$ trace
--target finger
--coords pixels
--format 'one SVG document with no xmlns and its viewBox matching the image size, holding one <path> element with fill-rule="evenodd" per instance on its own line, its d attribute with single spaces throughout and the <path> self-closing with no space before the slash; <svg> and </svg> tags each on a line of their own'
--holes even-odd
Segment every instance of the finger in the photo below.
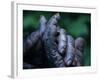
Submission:
<svg viewBox="0 0 100 80">
<path fill-rule="evenodd" d="M 56 25 L 57 23 L 60 18 L 60 15 L 61 14 L 57 13 L 51 17 L 48 23 L 48 25 Z"/>
<path fill-rule="evenodd" d="M 75 51 L 75 57 L 74 62 L 77 62 L 73 65 L 77 66 L 81 66 L 82 64 L 82 59 L 83 57 L 82 52 L 77 49 Z"/>
<path fill-rule="evenodd" d="M 64 60 L 65 64 L 68 66 L 72 65 L 72 63 L 74 59 L 74 54 L 75 50 L 74 45 L 74 40 L 72 36 L 68 35 L 67 36 L 67 48 Z"/>
<path fill-rule="evenodd" d="M 47 21 L 45 17 L 46 16 L 41 15 L 40 18 L 40 24 L 45 24 Z"/>
<path fill-rule="evenodd" d="M 85 44 L 85 40 L 81 37 L 78 37 L 75 41 L 75 48 L 81 51 L 82 52 L 83 52 Z"/>
<path fill-rule="evenodd" d="M 81 66 L 82 65 L 83 53 L 85 42 L 85 41 L 82 37 L 78 37 L 75 41 L 75 56 L 76 66 Z"/>
<path fill-rule="evenodd" d="M 40 18 L 40 22 L 39 20 L 40 25 L 39 25 L 40 27 L 39 32 L 40 30 L 40 35 L 43 35 L 46 29 L 46 24 L 47 20 L 46 20 L 45 16 L 41 15 Z"/>
<path fill-rule="evenodd" d="M 47 24 L 47 31 L 45 32 L 49 33 L 48 36 L 50 36 L 50 35 L 54 37 L 55 37 L 55 36 L 57 33 L 57 25 L 56 25 L 60 17 L 59 13 L 57 13 L 51 17 Z"/>
<path fill-rule="evenodd" d="M 58 51 L 59 51 L 61 55 L 65 55 L 64 54 L 66 50 L 67 46 L 66 41 L 67 43 L 66 32 L 64 29 L 60 29 L 59 31 L 58 42 Z"/>
</svg>

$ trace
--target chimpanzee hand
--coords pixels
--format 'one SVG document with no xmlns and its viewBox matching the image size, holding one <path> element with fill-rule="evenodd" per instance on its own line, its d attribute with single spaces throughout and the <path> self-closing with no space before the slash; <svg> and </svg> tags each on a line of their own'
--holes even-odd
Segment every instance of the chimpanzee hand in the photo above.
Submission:
<svg viewBox="0 0 100 80">
<path fill-rule="evenodd" d="M 57 14 L 56 14 L 50 18 L 50 19 L 47 24 L 47 28 L 45 33 L 44 36 L 44 40 L 45 50 L 47 54 L 46 54 L 48 58 L 48 59 L 52 65 L 58 67 L 77 66 L 81 66 L 82 64 L 82 57 L 84 48 L 84 44 L 85 40 L 81 37 L 80 37 L 75 40 L 74 39 L 72 36 L 67 34 L 65 30 L 59 27 L 58 28 L 58 23 L 57 23 L 60 18 L 60 16 L 58 12 Z"/>
<path fill-rule="evenodd" d="M 29 50 L 32 46 L 39 45 L 35 43 L 39 43 L 39 40 L 43 48 L 41 49 L 44 49 L 45 53 L 43 52 L 46 56 L 48 60 L 49 67 L 65 67 L 76 66 L 80 66 L 82 65 L 82 61 L 84 49 L 85 40 L 81 37 L 78 37 L 78 38 L 74 40 L 74 38 L 66 32 L 64 28 L 59 27 L 58 22 L 60 18 L 60 17 L 59 13 L 56 13 L 56 14 L 52 16 L 49 20 L 48 22 L 44 16 L 42 16 L 40 17 L 40 21 L 39 26 L 40 26 L 39 30 L 36 31 L 31 33 L 26 39 L 23 46 L 24 53 Z M 42 42 L 40 41 L 41 39 L 42 41 Z"/>
</svg>

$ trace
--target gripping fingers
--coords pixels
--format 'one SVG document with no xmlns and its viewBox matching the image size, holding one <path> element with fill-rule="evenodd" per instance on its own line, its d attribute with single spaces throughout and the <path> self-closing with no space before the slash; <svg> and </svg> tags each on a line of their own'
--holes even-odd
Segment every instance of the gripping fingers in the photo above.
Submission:
<svg viewBox="0 0 100 80">
<path fill-rule="evenodd" d="M 81 51 L 82 52 L 83 52 L 85 44 L 85 40 L 81 37 L 78 37 L 75 41 L 75 48 Z"/>
<path fill-rule="evenodd" d="M 60 18 L 60 15 L 61 14 L 57 13 L 51 17 L 48 23 L 48 25 L 56 25 L 57 23 Z"/>
<path fill-rule="evenodd" d="M 45 31 L 47 26 L 46 25 L 47 20 L 46 20 L 45 16 L 41 15 L 40 18 L 40 23 L 39 21 L 40 25 L 39 25 L 40 27 L 39 32 L 40 30 L 40 35 L 43 35 Z"/>
<path fill-rule="evenodd" d="M 75 41 L 75 58 L 76 66 L 81 66 L 82 64 L 83 53 L 85 44 L 85 41 L 82 37 L 78 37 Z"/>
<path fill-rule="evenodd" d="M 64 54 L 66 50 L 67 46 L 66 41 L 67 43 L 66 33 L 64 29 L 60 29 L 59 31 L 58 42 L 58 51 L 62 54 L 60 55 L 64 55 Z"/>
<path fill-rule="evenodd" d="M 68 35 L 67 38 L 67 48 L 65 56 L 64 61 L 67 66 L 71 66 L 74 59 L 75 48 L 74 47 L 74 40 L 72 36 Z"/>
</svg>

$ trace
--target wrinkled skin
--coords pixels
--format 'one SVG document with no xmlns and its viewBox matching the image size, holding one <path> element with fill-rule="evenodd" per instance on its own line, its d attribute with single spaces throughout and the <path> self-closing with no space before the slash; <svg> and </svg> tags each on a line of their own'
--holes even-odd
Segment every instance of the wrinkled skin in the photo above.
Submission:
<svg viewBox="0 0 100 80">
<path fill-rule="evenodd" d="M 46 29 L 46 22 L 47 22 L 45 17 L 43 16 L 40 17 L 39 26 L 40 26 L 39 30 L 36 31 L 31 33 L 26 39 L 25 41 L 24 39 L 23 46 L 23 50 L 25 55 L 25 52 L 29 50 L 31 47 L 35 46 L 36 42 L 37 44 L 40 38 L 40 36 L 41 38 L 44 33 Z"/>
<path fill-rule="evenodd" d="M 55 36 L 57 32 L 57 25 L 56 27 L 57 22 L 59 19 L 60 15 L 58 14 L 54 14 L 56 15 L 52 16 L 47 25 L 48 28 L 44 36 L 45 36 L 44 42 L 45 48 L 47 55 L 49 62 L 50 60 L 51 66 L 56 67 L 65 67 L 65 65 L 62 57 L 59 53 L 57 48 L 57 44 L 55 42 Z"/>
<path fill-rule="evenodd" d="M 64 29 L 60 29 L 59 31 L 58 42 L 59 42 L 58 45 L 58 50 L 62 56 L 63 54 L 64 56 L 65 51 L 66 53 L 67 43 L 66 45 L 67 40 L 66 35 L 66 31 Z"/>
<path fill-rule="evenodd" d="M 78 66 L 82 66 L 82 62 L 84 49 L 85 41 L 82 37 L 78 37 L 75 41 L 75 55 L 74 62 L 76 62 L 76 64 L 74 65 Z"/>
<path fill-rule="evenodd" d="M 64 29 L 59 27 L 58 24 L 58 20 L 60 19 L 60 15 L 61 14 L 57 13 L 51 17 L 47 22 L 46 18 L 43 15 L 40 17 L 39 30 L 36 31 L 31 33 L 26 39 L 23 43 L 23 51 L 25 58 L 24 62 L 26 63 L 23 64 L 24 68 L 28 69 L 33 68 L 41 68 L 58 67 L 65 67 L 76 66 L 80 66 L 82 65 L 82 61 L 84 49 L 85 40 L 81 37 L 79 37 L 76 39 L 75 39 L 70 35 L 66 34 L 66 31 Z M 30 60 L 27 60 L 28 55 L 31 56 Z M 36 49 L 34 50 L 39 52 L 36 54 L 33 49 Z M 28 51 L 29 51 L 32 50 L 31 54 L 28 53 Z M 32 54 L 33 53 L 35 54 Z"/>
<path fill-rule="evenodd" d="M 67 36 L 67 44 L 66 42 L 67 45 L 66 54 L 64 59 L 66 66 L 71 66 L 73 62 L 75 54 L 74 55 L 75 51 L 74 44 L 74 40 L 72 36 L 68 35 Z"/>
<path fill-rule="evenodd" d="M 82 37 L 78 37 L 75 41 L 75 48 L 81 51 L 82 52 L 83 52 L 85 43 L 85 41 Z"/>
</svg>

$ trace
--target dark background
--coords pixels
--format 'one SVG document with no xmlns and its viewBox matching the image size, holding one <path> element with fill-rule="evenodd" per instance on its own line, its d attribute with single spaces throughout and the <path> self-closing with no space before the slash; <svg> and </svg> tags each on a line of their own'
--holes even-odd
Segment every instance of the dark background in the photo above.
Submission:
<svg viewBox="0 0 100 80">
<path fill-rule="evenodd" d="M 74 37 L 74 39 L 80 36 L 84 37 L 86 41 L 85 49 L 84 52 L 84 56 L 83 65 L 86 66 L 90 66 L 91 64 L 91 14 L 87 13 L 75 13 L 63 12 L 59 12 L 61 17 L 61 18 L 58 24 L 66 30 L 66 32 Z M 39 23 L 40 15 L 44 15 L 45 16 L 48 21 L 52 15 L 53 16 L 55 13 L 58 13 L 56 12 L 39 11 L 32 11 L 24 10 L 23 13 L 23 39 L 24 39 L 32 32 L 38 29 L 39 27 Z"/>
</svg>

